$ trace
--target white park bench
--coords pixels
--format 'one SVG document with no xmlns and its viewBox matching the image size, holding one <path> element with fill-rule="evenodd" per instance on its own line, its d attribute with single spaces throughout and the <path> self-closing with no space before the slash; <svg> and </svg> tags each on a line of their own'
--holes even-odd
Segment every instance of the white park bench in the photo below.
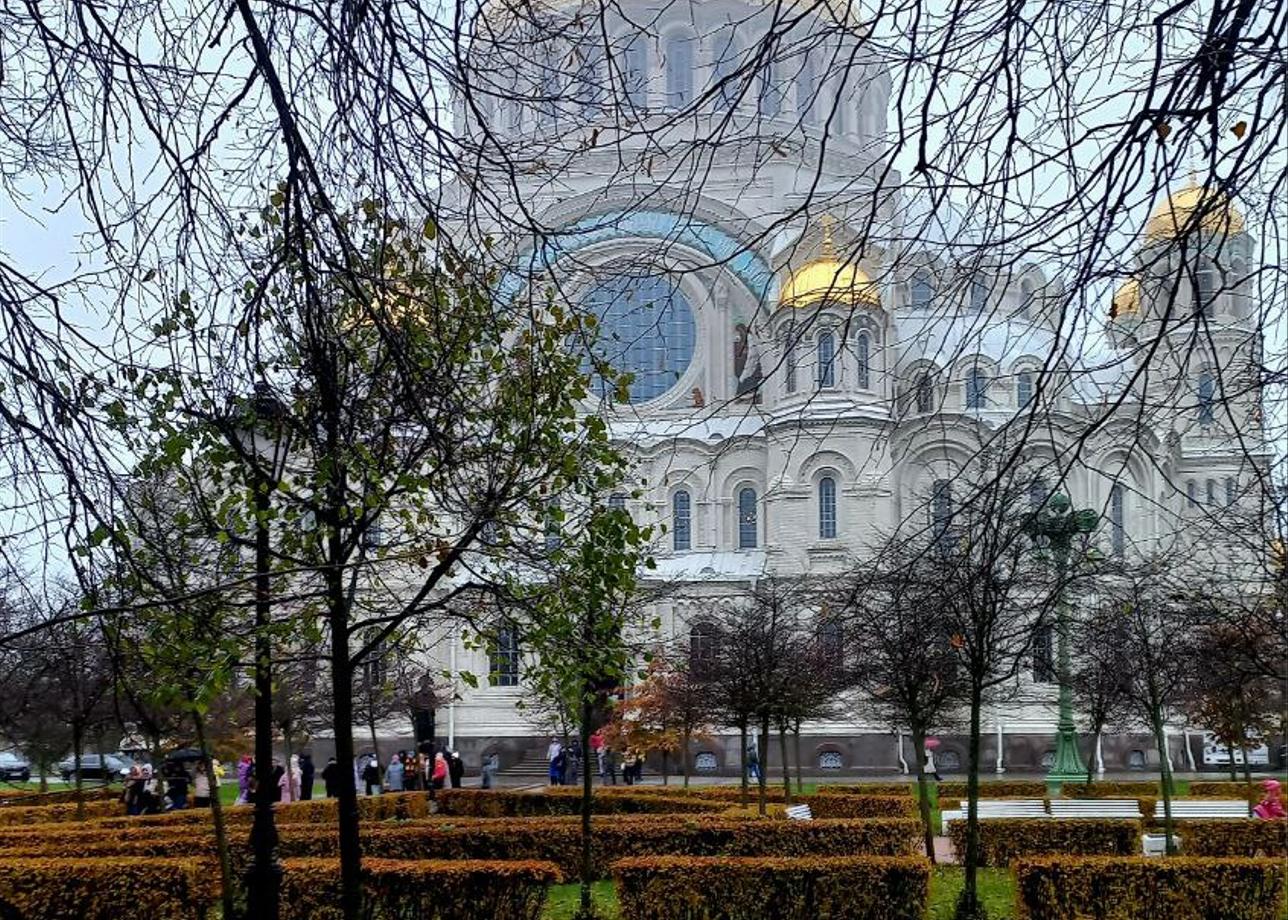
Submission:
<svg viewBox="0 0 1288 920">
<path fill-rule="evenodd" d="M 1174 819 L 1247 819 L 1249 815 L 1248 802 L 1237 799 L 1176 798 L 1172 800 L 1172 815 Z M 1162 821 L 1164 813 L 1164 803 L 1160 797 L 1155 807 L 1155 821 Z"/>
<path fill-rule="evenodd" d="M 1029 819 L 1050 819 L 1043 799 L 1020 799 L 980 799 L 977 804 L 979 820 L 1022 818 Z M 949 821 L 966 820 L 969 802 L 961 800 L 959 810 L 946 810 L 941 812 L 942 833 L 947 836 Z"/>
<path fill-rule="evenodd" d="M 796 805 L 787 806 L 786 812 L 788 819 L 809 821 L 812 820 L 812 813 L 809 804 L 800 804 Z"/>
<path fill-rule="evenodd" d="M 1053 819 L 1122 819 L 1138 821 L 1144 819 L 1137 799 L 1051 799 L 1050 804 L 1050 812 Z"/>
</svg>

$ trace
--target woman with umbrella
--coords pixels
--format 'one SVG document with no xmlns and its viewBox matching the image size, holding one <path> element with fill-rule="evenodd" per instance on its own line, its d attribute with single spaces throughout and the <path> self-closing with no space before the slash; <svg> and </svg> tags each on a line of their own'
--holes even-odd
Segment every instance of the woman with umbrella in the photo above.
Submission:
<svg viewBox="0 0 1288 920">
<path fill-rule="evenodd" d="M 942 779 L 937 770 L 934 758 L 934 750 L 940 746 L 940 740 L 933 738 L 928 738 L 925 743 L 924 759 L 925 763 L 924 769 L 926 773 L 934 776 L 936 782 L 942 782 Z"/>
</svg>

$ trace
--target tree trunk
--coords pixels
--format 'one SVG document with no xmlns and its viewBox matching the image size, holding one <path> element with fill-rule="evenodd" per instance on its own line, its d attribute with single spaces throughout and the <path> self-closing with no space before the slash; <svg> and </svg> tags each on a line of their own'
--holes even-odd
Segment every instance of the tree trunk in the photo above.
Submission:
<svg viewBox="0 0 1288 920">
<path fill-rule="evenodd" d="M 761 816 L 767 815 L 767 771 L 769 744 L 770 715 L 766 712 L 761 716 L 758 750 L 758 809 Z"/>
<path fill-rule="evenodd" d="M 1243 768 L 1245 788 L 1245 795 L 1249 818 L 1254 817 L 1254 793 L 1252 777 L 1246 741 L 1246 731 L 1241 724 L 1238 728 L 1238 736 L 1241 740 L 1239 746 L 1239 751 L 1243 761 Z"/>
<path fill-rule="evenodd" d="M 793 731 L 794 739 L 794 751 L 796 774 L 796 785 L 798 794 L 803 794 L 803 762 L 801 754 L 801 723 L 799 720 L 794 723 Z"/>
<path fill-rule="evenodd" d="M 77 821 L 85 821 L 85 807 L 83 791 L 82 771 L 83 745 L 83 730 L 78 720 L 72 723 L 74 798 L 76 809 Z M 105 770 L 105 766 L 100 762 L 100 767 Z"/>
<path fill-rule="evenodd" d="M 958 917 L 976 917 L 979 913 L 978 889 L 979 847 L 978 800 L 979 790 L 979 763 L 981 743 L 981 725 L 982 691 L 977 687 L 971 690 L 967 788 L 968 800 L 966 846 L 964 857 L 964 884 L 959 903 Z"/>
<path fill-rule="evenodd" d="M 682 765 L 683 787 L 687 790 L 690 784 L 691 738 L 691 728 L 686 725 L 683 731 Z"/>
<path fill-rule="evenodd" d="M 372 746 L 373 756 L 375 757 L 378 768 L 383 769 L 384 762 L 378 746 L 376 720 L 369 714 L 368 723 L 368 729 Z M 383 787 L 383 775 L 382 777 L 382 789 Z"/>
<path fill-rule="evenodd" d="M 740 807 L 747 807 L 749 803 L 748 760 L 747 746 L 748 732 L 748 720 L 744 717 L 739 720 L 741 779 Z"/>
<path fill-rule="evenodd" d="M 926 775 L 925 741 L 927 732 L 924 727 L 915 724 L 910 726 L 917 766 L 918 808 L 923 830 L 923 839 L 926 855 L 933 865 L 935 861 L 934 840 L 935 835 L 932 823 L 932 812 L 930 804 L 929 785 Z"/>
<path fill-rule="evenodd" d="M 222 890 L 221 898 L 223 917 L 232 918 L 236 917 L 234 901 L 234 889 L 228 842 L 222 806 L 213 765 L 213 760 L 206 737 L 203 717 L 194 711 L 193 720 L 197 743 L 202 756 L 202 763 L 207 779 L 211 802 L 212 817 Z"/>
<path fill-rule="evenodd" d="M 1099 748 L 1101 734 L 1103 730 L 1103 726 L 1098 723 L 1092 727 L 1093 743 L 1092 754 L 1087 758 L 1086 777 L 1086 785 L 1089 790 L 1092 785 L 1095 766 L 1095 753 Z"/>
<path fill-rule="evenodd" d="M 1238 780 L 1237 765 L 1235 755 L 1235 746 L 1232 739 L 1227 745 L 1229 760 L 1230 781 L 1234 782 Z"/>
<path fill-rule="evenodd" d="M 594 917 L 592 904 L 593 852 L 592 823 L 591 817 L 593 808 L 592 791 L 590 736 L 590 727 L 593 716 L 593 699 L 594 687 L 589 682 L 582 688 L 583 694 L 580 731 L 581 755 L 583 763 L 581 812 L 580 901 L 579 918 Z M 586 629 L 590 634 L 593 640 L 593 629 Z"/>
<path fill-rule="evenodd" d="M 662 783 L 664 786 L 669 785 L 668 778 L 668 752 L 664 747 L 661 751 L 661 771 Z"/>
<path fill-rule="evenodd" d="M 278 839 L 272 805 L 272 768 L 273 724 L 272 708 L 271 607 L 270 533 L 267 519 L 270 498 L 268 484 L 257 480 L 255 488 L 256 529 L 255 534 L 255 591 L 254 682 L 255 686 L 254 725 L 255 794 L 253 821 L 250 833 L 252 858 L 247 880 L 249 915 L 266 920 L 277 920 L 279 915 L 281 867 L 277 859 Z"/>
<path fill-rule="evenodd" d="M 1172 800 L 1172 776 L 1166 744 L 1163 721 L 1161 712 L 1155 707 L 1151 720 L 1155 741 L 1160 757 L 1160 772 L 1164 810 L 1165 852 L 1170 856 L 1175 854 L 1173 835 Z"/>
<path fill-rule="evenodd" d="M 349 657 L 347 611 L 344 606 L 342 585 L 338 571 L 327 572 L 330 601 L 331 659 L 333 700 L 333 724 L 337 761 L 340 766 L 337 802 L 341 880 L 341 907 L 344 920 L 361 920 L 361 851 L 357 791 L 354 779 L 355 752 L 352 733 L 353 715 L 352 674 Z"/>
<path fill-rule="evenodd" d="M 785 799 L 786 804 L 792 805 L 792 793 L 790 771 L 790 766 L 788 758 L 787 731 L 786 724 L 779 725 L 779 743 Z"/>
</svg>

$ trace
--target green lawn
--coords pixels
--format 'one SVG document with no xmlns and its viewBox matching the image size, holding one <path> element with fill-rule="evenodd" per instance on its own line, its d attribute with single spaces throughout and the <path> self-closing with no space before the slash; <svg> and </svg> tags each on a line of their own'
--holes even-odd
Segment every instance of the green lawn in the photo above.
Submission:
<svg viewBox="0 0 1288 920">
<path fill-rule="evenodd" d="M 1008 870 L 987 869 L 980 872 L 980 893 L 991 918 L 1002 920 L 1013 917 L 1014 905 L 1014 887 Z M 928 920 L 944 920 L 951 918 L 963 880 L 962 868 L 954 866 L 936 867 L 932 882 Z M 569 920 L 575 913 L 579 904 L 579 886 L 575 884 L 552 886 L 542 920 Z M 613 882 L 601 881 L 593 883 L 592 892 L 595 905 L 605 920 L 617 920 L 619 914 Z"/>
</svg>

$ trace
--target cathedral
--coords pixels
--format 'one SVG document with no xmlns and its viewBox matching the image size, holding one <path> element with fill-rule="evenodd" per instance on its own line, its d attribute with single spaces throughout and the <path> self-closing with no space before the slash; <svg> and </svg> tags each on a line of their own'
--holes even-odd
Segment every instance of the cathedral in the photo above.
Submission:
<svg viewBox="0 0 1288 920">
<path fill-rule="evenodd" d="M 638 491 L 611 496 L 641 522 L 660 524 L 652 578 L 672 586 L 655 605 L 667 641 L 698 640 L 706 613 L 770 576 L 837 578 L 904 522 L 950 515 L 954 483 L 993 435 L 1022 426 L 1035 482 L 1101 514 L 1098 547 L 1121 558 L 1193 540 L 1195 557 L 1222 554 L 1201 534 L 1215 517 L 1249 503 L 1268 451 L 1261 434 L 1259 391 L 1248 382 L 1261 348 L 1251 286 L 1255 246 L 1235 202 L 1195 181 L 1161 192 L 1130 233 L 1120 271 L 1071 298 L 1059 272 L 1006 245 L 970 201 L 935 197 L 889 168 L 891 79 L 860 26 L 819 6 L 786 27 L 783 8 L 741 0 L 668 3 L 629 0 L 583 17 L 573 4 L 541 8 L 550 38 L 525 43 L 535 12 L 481 18 L 474 29 L 475 93 L 456 101 L 455 119 L 479 175 L 451 188 L 459 213 L 474 215 L 484 236 L 492 214 L 519 208 L 542 233 L 498 240 L 511 267 L 498 283 L 504 297 L 564 297 L 598 316 L 597 357 L 632 375 L 628 403 L 611 409 L 612 432 L 632 457 Z M 525 653 L 521 635 L 503 632 L 490 650 L 459 631 L 440 635 L 432 652 L 444 669 L 478 675 L 478 687 L 459 685 L 436 729 L 473 764 L 495 751 L 505 767 L 541 756 L 547 736 L 522 709 Z M 985 763 L 999 771 L 1042 771 L 1053 757 L 1057 691 L 1048 636 L 1014 685 L 987 706 Z M 899 727 L 873 721 L 857 700 L 844 718 L 805 726 L 805 768 L 826 775 L 900 772 L 916 760 Z M 1150 769 L 1158 757 L 1144 733 L 1123 726 L 1087 756 L 1106 770 Z M 687 752 L 695 774 L 737 772 L 738 739 L 716 735 Z M 1203 766 L 1203 728 L 1176 724 L 1169 754 L 1178 770 Z M 949 727 L 936 756 L 941 772 L 965 769 L 965 734 Z M 488 66 L 510 58 L 522 46 L 522 65 Z M 1200 347 L 1193 342 L 1196 316 L 1206 330 Z"/>
</svg>

